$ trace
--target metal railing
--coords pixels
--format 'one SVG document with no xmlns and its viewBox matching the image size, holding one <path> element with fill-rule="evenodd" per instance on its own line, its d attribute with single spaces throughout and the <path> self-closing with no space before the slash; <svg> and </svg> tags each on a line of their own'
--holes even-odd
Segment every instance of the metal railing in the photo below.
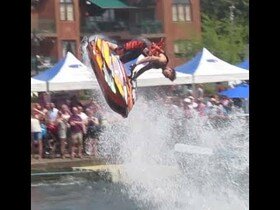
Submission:
<svg viewBox="0 0 280 210">
<path fill-rule="evenodd" d="M 135 34 L 154 34 L 163 33 L 163 28 L 161 22 L 156 20 L 144 20 L 146 21 L 142 21 L 134 26 L 130 27 L 130 33 Z"/>
<path fill-rule="evenodd" d="M 128 25 L 126 21 L 119 21 L 115 20 L 107 21 L 98 20 L 93 18 L 89 18 L 85 20 L 82 22 L 81 27 L 82 32 L 87 33 L 106 32 L 110 32 L 123 31 L 128 30 Z"/>
<path fill-rule="evenodd" d="M 53 19 L 37 19 L 39 20 L 32 22 L 31 20 L 31 31 L 35 31 L 34 30 L 38 33 L 56 33 L 56 31 L 55 20 Z"/>
<path fill-rule="evenodd" d="M 163 29 L 162 24 L 160 21 L 154 20 L 150 20 L 142 21 L 137 24 L 130 24 L 126 21 L 101 21 L 89 20 L 85 20 L 82 24 L 81 29 L 82 33 L 92 33 L 107 32 L 128 31 L 129 33 L 134 35 L 139 34 L 154 34 L 163 33 Z"/>
<path fill-rule="evenodd" d="M 133 6 L 141 7 L 154 6 L 156 5 L 156 0 L 146 0 L 136 1 L 138 2 L 128 0 L 124 0 L 128 5 Z"/>
</svg>

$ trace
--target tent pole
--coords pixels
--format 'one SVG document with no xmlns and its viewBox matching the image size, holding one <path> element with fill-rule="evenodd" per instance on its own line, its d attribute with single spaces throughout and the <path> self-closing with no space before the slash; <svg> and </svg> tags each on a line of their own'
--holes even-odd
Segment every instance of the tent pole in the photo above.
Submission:
<svg viewBox="0 0 280 210">
<path fill-rule="evenodd" d="M 47 83 L 47 93 L 49 96 L 50 103 L 52 101 L 51 98 L 51 94 L 49 90 L 49 81 L 45 82 Z"/>
<path fill-rule="evenodd" d="M 195 88 L 195 84 L 194 75 L 192 75 L 192 91 L 194 99 L 196 99 Z"/>
</svg>

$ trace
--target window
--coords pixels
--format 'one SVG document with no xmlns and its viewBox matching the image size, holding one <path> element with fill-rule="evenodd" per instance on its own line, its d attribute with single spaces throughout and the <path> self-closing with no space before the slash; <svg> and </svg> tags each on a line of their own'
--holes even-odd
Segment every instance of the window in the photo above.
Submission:
<svg viewBox="0 0 280 210">
<path fill-rule="evenodd" d="M 183 55 L 184 49 L 183 45 L 182 40 L 178 40 L 174 42 L 174 53 L 176 57 L 179 57 Z"/>
<path fill-rule="evenodd" d="M 178 9 L 178 20 L 180 21 L 184 21 L 185 20 L 184 11 L 184 5 L 183 4 L 179 4 L 177 5 Z"/>
<path fill-rule="evenodd" d="M 190 5 L 186 5 L 185 8 L 185 15 L 186 21 L 191 21 L 191 9 Z"/>
<path fill-rule="evenodd" d="M 181 21 L 191 21 L 191 8 L 190 1 L 188 0 L 173 0 L 172 11 L 172 19 L 174 22 Z"/>
<path fill-rule="evenodd" d="M 60 0 L 60 20 L 67 21 L 74 21 L 74 9 L 73 0 Z"/>
<path fill-rule="evenodd" d="M 174 53 L 176 54 L 180 53 L 179 44 L 178 43 L 174 43 Z"/>
<path fill-rule="evenodd" d="M 177 6 L 176 5 L 172 5 L 172 20 L 174 21 L 178 21 L 177 8 Z"/>
<path fill-rule="evenodd" d="M 65 57 L 68 51 L 69 52 L 70 52 L 75 55 L 76 53 L 76 42 L 74 41 L 62 41 L 62 53 L 63 57 Z"/>
</svg>

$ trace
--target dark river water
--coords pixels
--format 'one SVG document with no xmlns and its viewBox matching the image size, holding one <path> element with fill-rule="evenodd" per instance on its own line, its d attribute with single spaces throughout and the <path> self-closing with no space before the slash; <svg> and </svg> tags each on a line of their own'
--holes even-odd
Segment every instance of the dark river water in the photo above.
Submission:
<svg viewBox="0 0 280 210">
<path fill-rule="evenodd" d="M 36 181 L 31 184 L 31 209 L 34 210 L 95 210 L 131 210 L 144 209 L 138 206 L 134 200 L 130 199 L 128 195 L 120 184 L 110 182 L 101 180 L 92 180 L 79 177 L 69 176 L 65 176 L 52 180 Z"/>
</svg>

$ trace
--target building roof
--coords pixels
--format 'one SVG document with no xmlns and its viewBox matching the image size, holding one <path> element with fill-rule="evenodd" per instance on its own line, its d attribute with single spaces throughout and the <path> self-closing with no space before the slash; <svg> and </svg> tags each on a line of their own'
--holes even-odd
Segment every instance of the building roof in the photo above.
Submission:
<svg viewBox="0 0 280 210">
<path fill-rule="evenodd" d="M 90 0 L 90 2 L 104 9 L 120 9 L 135 8 L 135 7 L 130 6 L 119 0 Z"/>
</svg>

